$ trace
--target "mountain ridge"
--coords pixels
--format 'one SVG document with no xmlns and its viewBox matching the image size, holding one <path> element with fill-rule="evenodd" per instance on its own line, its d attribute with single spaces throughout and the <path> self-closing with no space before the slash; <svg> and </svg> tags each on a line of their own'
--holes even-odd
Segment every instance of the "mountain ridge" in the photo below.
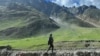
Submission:
<svg viewBox="0 0 100 56">
<path fill-rule="evenodd" d="M 63 22 L 66 22 L 67 23 L 76 25 L 80 27 L 88 27 L 86 28 L 91 27 L 91 28 L 94 27 L 99 27 L 100 25 L 100 9 L 96 8 L 96 6 L 90 5 L 92 6 L 88 6 L 84 5 L 79 7 L 74 7 L 70 8 L 62 6 L 60 6 L 56 4 L 51 2 L 47 2 L 43 0 L 12 0 L 14 1 L 10 0 L 0 0 L 1 1 L 0 3 L 1 7 L 5 7 L 2 9 L 0 9 L 0 18 L 1 24 L 0 33 L 1 37 L 8 37 L 6 36 L 13 37 L 23 37 L 27 36 L 26 37 L 40 34 L 40 32 L 48 33 L 57 29 L 61 27 L 62 26 L 59 26 L 57 22 L 55 20 L 59 19 Z M 50 18 L 50 17 L 54 17 L 55 19 Z"/>
</svg>

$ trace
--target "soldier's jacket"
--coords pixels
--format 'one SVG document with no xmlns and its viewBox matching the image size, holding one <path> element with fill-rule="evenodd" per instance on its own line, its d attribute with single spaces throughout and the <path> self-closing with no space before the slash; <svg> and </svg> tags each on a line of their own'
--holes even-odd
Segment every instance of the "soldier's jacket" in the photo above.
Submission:
<svg viewBox="0 0 100 56">
<path fill-rule="evenodd" d="M 54 42 L 53 37 L 49 37 L 48 44 L 48 45 L 53 44 L 53 40 Z"/>
</svg>

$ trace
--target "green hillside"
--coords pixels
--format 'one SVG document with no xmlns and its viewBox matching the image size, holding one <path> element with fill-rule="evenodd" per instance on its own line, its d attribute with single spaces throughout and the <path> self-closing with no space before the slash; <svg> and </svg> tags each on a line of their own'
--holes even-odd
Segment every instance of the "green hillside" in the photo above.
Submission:
<svg viewBox="0 0 100 56">
<path fill-rule="evenodd" d="M 100 34 L 100 28 L 83 28 L 71 26 L 70 27 L 62 28 L 57 30 L 53 32 L 50 33 L 53 33 L 54 41 L 55 39 L 55 44 L 60 42 L 67 41 L 71 41 L 86 40 L 100 40 L 100 36 L 99 38 Z M 47 43 L 49 35 L 50 34 L 45 34 L 47 35 L 41 35 L 37 37 L 32 37 L 23 39 L 11 40 L 1 40 L 0 42 L 0 46 L 5 45 L 10 45 L 15 49 L 21 49 L 28 50 L 26 49 L 31 50 L 36 50 L 47 49 L 48 48 Z M 56 48 L 59 46 L 55 47 Z"/>
</svg>

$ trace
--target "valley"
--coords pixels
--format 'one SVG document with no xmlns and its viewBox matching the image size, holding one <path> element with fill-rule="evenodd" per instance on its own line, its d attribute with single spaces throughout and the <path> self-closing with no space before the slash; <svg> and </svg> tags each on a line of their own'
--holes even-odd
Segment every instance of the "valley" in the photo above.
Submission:
<svg viewBox="0 0 100 56">
<path fill-rule="evenodd" d="M 84 42 L 89 40 L 94 40 L 94 44 L 90 43 L 92 44 L 90 45 L 94 45 L 94 48 L 100 48 L 100 43 L 99 45 L 100 37 L 100 9 L 95 6 L 92 5 L 88 6 L 84 5 L 77 7 L 68 7 L 60 6 L 56 4 L 51 2 L 47 3 L 46 1 L 42 0 L 13 0 L 15 1 L 7 0 L 0 0 L 1 1 L 0 4 L 0 46 L 5 46 L 9 45 L 12 46 L 13 49 L 28 50 L 46 50 L 48 48 L 47 41 L 48 43 L 49 34 L 51 34 L 52 32 L 54 39 L 54 43 L 55 47 L 57 50 L 62 49 L 70 49 L 74 47 L 77 48 L 84 48 Z M 81 42 L 82 40 L 83 42 Z M 73 42 L 70 42 L 71 41 Z M 77 45 L 74 45 L 75 44 Z M 67 46 L 68 45 L 70 46 Z"/>
</svg>

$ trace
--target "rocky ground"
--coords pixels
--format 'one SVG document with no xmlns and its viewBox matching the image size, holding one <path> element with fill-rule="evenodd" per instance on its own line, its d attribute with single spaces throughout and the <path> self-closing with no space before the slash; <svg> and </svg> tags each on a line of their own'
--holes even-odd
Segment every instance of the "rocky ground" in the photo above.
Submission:
<svg viewBox="0 0 100 56">
<path fill-rule="evenodd" d="M 21 51 L 9 50 L 11 51 L 5 49 L 1 50 L 0 55 L 1 56 L 100 56 L 100 49 L 84 49 L 70 50 L 55 50 L 54 53 L 51 53 L 51 51 L 47 53 L 46 51 Z"/>
</svg>

